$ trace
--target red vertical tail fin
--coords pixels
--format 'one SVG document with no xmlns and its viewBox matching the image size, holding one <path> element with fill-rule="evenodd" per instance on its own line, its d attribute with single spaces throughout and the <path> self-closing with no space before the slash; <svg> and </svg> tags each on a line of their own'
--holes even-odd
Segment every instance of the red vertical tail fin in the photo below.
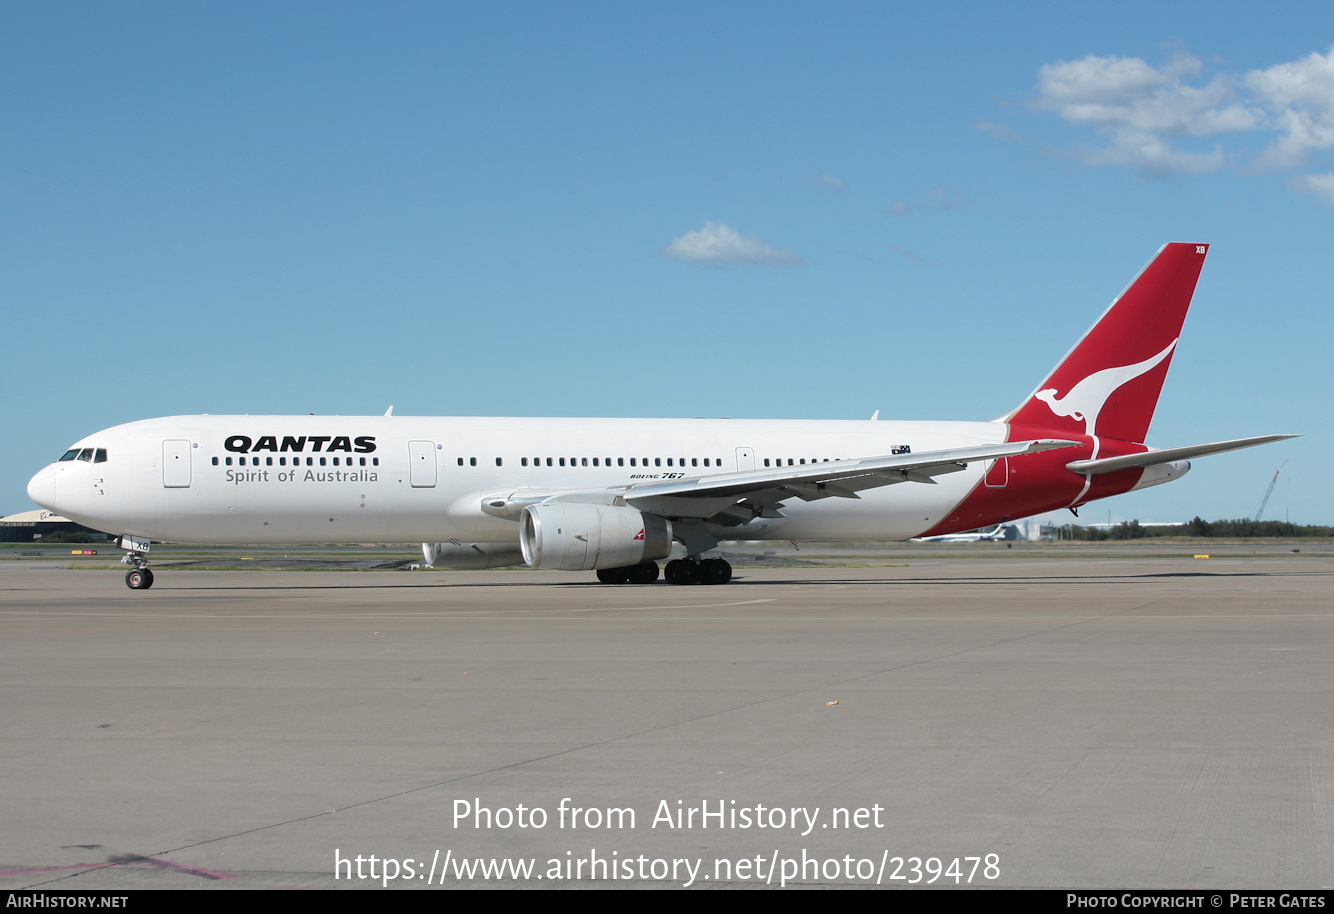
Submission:
<svg viewBox="0 0 1334 914">
<path fill-rule="evenodd" d="M 1085 434 L 1143 443 L 1209 246 L 1197 244 L 1172 243 L 1166 244 L 1025 402 L 1005 419 L 1013 424 L 1044 428 L 1056 434 Z"/>
</svg>

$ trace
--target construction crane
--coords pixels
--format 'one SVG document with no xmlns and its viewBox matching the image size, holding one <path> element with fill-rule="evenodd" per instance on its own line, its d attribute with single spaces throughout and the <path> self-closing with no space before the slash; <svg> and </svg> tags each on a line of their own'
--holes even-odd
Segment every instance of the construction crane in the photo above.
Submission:
<svg viewBox="0 0 1334 914">
<path fill-rule="evenodd" d="M 1256 514 L 1255 519 L 1257 523 L 1260 519 L 1273 492 L 1282 469 L 1288 461 L 1276 468 L 1274 475 L 1262 500 Z"/>
</svg>

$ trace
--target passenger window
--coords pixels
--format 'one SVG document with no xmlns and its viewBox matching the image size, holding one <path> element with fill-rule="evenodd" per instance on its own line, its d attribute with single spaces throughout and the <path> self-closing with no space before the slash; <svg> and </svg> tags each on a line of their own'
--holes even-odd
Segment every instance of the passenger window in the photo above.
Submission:
<svg viewBox="0 0 1334 914">
<path fill-rule="evenodd" d="M 320 457 L 319 460 L 319 465 L 323 467 L 324 466 L 326 466 L 326 458 L 324 457 Z"/>
<path fill-rule="evenodd" d="M 374 457 L 376 458 L 372 458 L 372 464 L 375 466 L 379 466 L 379 461 L 378 457 Z"/>
<path fill-rule="evenodd" d="M 477 466 L 477 460 L 474 456 L 469 459 L 469 465 L 473 467 Z"/>
<path fill-rule="evenodd" d="M 581 465 L 585 467 L 589 466 L 588 465 L 588 458 L 584 457 L 586 458 L 581 458 Z"/>
<path fill-rule="evenodd" d="M 631 457 L 633 458 L 630 458 L 630 466 L 635 468 L 636 464 L 636 458 Z"/>
<path fill-rule="evenodd" d="M 594 467 L 600 466 L 599 465 L 599 458 L 595 457 L 594 457 L 592 461 Z"/>
<path fill-rule="evenodd" d="M 659 467 L 662 465 L 662 458 L 654 458 L 654 466 Z"/>
<path fill-rule="evenodd" d="M 564 457 L 560 457 L 562 458 L 559 458 L 559 465 L 563 468 L 566 464 L 566 460 Z"/>
<path fill-rule="evenodd" d="M 219 466 L 219 461 L 218 457 L 214 456 L 211 460 L 212 466 Z"/>
<path fill-rule="evenodd" d="M 672 466 L 673 464 L 672 458 L 668 457 L 670 458 L 667 458 L 667 466 Z"/>
<path fill-rule="evenodd" d="M 225 460 L 225 465 L 227 466 L 231 466 L 233 462 L 233 461 L 231 457 L 226 457 Z"/>
<path fill-rule="evenodd" d="M 617 466 L 622 468 L 625 464 L 624 463 L 624 458 L 617 458 Z"/>
<path fill-rule="evenodd" d="M 498 457 L 495 458 L 495 463 L 497 467 L 499 467 L 503 465 L 502 458 Z"/>
</svg>

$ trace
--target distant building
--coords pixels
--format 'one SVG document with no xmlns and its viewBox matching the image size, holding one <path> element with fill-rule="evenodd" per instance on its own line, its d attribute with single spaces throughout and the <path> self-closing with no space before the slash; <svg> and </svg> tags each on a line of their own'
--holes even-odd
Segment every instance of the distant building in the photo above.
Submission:
<svg viewBox="0 0 1334 914">
<path fill-rule="evenodd" d="M 77 523 L 67 518 L 45 510 L 35 510 L 0 518 L 0 542 L 25 543 L 40 540 L 53 534 L 85 533 L 100 537 L 109 535 Z"/>
<path fill-rule="evenodd" d="M 1014 525 L 1017 529 L 1017 539 L 1033 542 L 1054 540 L 1056 536 L 1057 525 L 1049 521 L 1042 521 L 1030 518 L 1018 522 Z"/>
</svg>

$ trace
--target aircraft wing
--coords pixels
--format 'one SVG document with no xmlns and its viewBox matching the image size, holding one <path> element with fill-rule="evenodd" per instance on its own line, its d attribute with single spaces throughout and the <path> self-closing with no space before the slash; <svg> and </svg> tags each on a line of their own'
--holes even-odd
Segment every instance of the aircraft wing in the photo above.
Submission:
<svg viewBox="0 0 1334 914">
<path fill-rule="evenodd" d="M 776 509 L 781 502 L 794 498 L 809 502 L 828 497 L 859 498 L 858 491 L 906 482 L 936 484 L 933 477 L 962 470 L 969 463 L 1073 446 L 1078 442 L 1060 439 L 1043 439 L 907 454 L 875 457 L 747 471 L 673 481 L 648 482 L 624 487 L 621 496 L 625 503 L 645 512 L 670 516 L 709 518 L 717 522 L 742 524 L 759 516 L 781 516 Z"/>
<path fill-rule="evenodd" d="M 1069 470 L 1081 474 L 1100 474 L 1167 463 L 1178 460 L 1191 459 L 1298 437 L 1294 435 L 1280 434 L 1239 439 L 1159 450 L 1150 450 L 1144 453 L 1099 459 L 1074 461 L 1066 465 Z"/>
<path fill-rule="evenodd" d="M 557 501 L 626 504 L 648 513 L 674 517 L 707 518 L 723 524 L 741 524 L 761 516 L 778 517 L 777 505 L 792 498 L 811 501 L 829 497 L 859 498 L 858 491 L 905 482 L 936 484 L 933 477 L 962 470 L 969 463 L 1074 446 L 1078 442 L 1061 439 L 1040 439 L 915 453 L 752 470 L 677 480 L 652 481 L 608 488 L 554 491 L 520 490 L 483 496 L 481 510 L 496 517 L 515 517 L 528 505 Z"/>
</svg>

